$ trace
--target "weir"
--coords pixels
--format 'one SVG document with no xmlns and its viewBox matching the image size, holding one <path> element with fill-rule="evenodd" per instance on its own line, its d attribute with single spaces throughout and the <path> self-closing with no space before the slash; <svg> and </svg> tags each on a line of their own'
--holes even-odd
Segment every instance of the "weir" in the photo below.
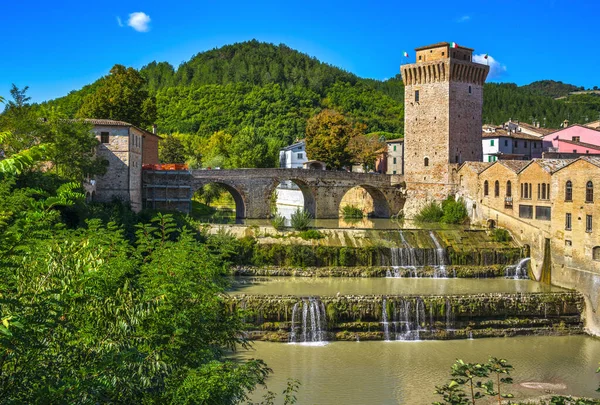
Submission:
<svg viewBox="0 0 600 405">
<path fill-rule="evenodd" d="M 459 339 L 501 336 L 528 335 L 559 335 L 583 333 L 581 314 L 584 300 L 580 294 L 573 292 L 551 292 L 547 293 L 533 293 L 407 296 L 363 296 L 351 295 L 308 297 L 265 295 L 240 295 L 227 297 L 232 310 L 243 306 L 253 314 L 247 321 L 253 326 L 250 336 L 255 339 L 288 342 L 314 343 L 326 340 L 404 340 Z"/>
</svg>

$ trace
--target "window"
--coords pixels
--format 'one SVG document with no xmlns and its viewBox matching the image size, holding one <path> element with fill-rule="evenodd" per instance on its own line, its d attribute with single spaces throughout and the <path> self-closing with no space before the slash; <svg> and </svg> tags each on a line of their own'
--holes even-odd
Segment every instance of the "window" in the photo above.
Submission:
<svg viewBox="0 0 600 405">
<path fill-rule="evenodd" d="M 512 195 L 512 188 L 511 181 L 509 180 L 506 185 L 506 195 L 507 197 L 511 197 Z"/>
<path fill-rule="evenodd" d="M 517 148 L 518 146 L 518 141 L 514 141 L 514 147 Z"/>
<path fill-rule="evenodd" d="M 572 183 L 570 180 L 566 182 L 565 191 L 565 201 L 572 201 Z"/>
<path fill-rule="evenodd" d="M 418 103 L 420 99 L 420 97 L 419 90 L 415 90 L 415 102 Z"/>
<path fill-rule="evenodd" d="M 527 148 L 527 141 L 524 141 L 524 147 Z"/>
<path fill-rule="evenodd" d="M 109 143 L 110 139 L 109 134 L 109 132 L 101 132 L 100 137 L 101 143 L 105 143 L 103 144 Z"/>
<path fill-rule="evenodd" d="M 531 183 L 521 183 L 521 198 L 524 199 L 531 199 L 532 197 L 532 187 Z"/>
<path fill-rule="evenodd" d="M 422 60 L 422 56 L 420 54 L 419 56 L 419 60 Z"/>
<path fill-rule="evenodd" d="M 490 142 L 490 146 L 494 146 L 494 141 L 493 138 Z"/>
<path fill-rule="evenodd" d="M 425 167 L 429 166 L 429 159 L 430 158 L 426 157 L 424 159 L 424 166 L 427 166 Z"/>
<path fill-rule="evenodd" d="M 489 192 L 489 185 L 487 180 L 485 180 L 484 183 L 484 196 L 488 196 Z"/>
<path fill-rule="evenodd" d="M 571 213 L 566 213 L 565 220 L 565 230 L 566 230 L 570 231 L 572 226 L 572 217 Z"/>
<path fill-rule="evenodd" d="M 593 254 L 593 260 L 596 261 L 600 261 L 600 246 L 595 246 L 597 247 L 594 247 L 592 252 Z"/>
<path fill-rule="evenodd" d="M 393 159 L 393 164 L 396 164 L 397 163 L 397 159 L 395 156 Z"/>
<path fill-rule="evenodd" d="M 443 53 L 440 55 L 444 56 L 445 54 L 445 52 L 441 52 Z"/>
<path fill-rule="evenodd" d="M 298 153 L 297 155 L 297 159 L 302 159 L 303 157 L 303 153 Z"/>
<path fill-rule="evenodd" d="M 572 141 L 576 142 L 580 142 L 580 136 L 572 136 Z"/>
<path fill-rule="evenodd" d="M 529 205 L 519 205 L 519 217 L 529 219 L 533 218 L 533 206 Z"/>
<path fill-rule="evenodd" d="M 593 202 L 594 199 L 593 194 L 593 185 L 592 181 L 588 181 L 586 185 L 586 202 L 589 203 Z"/>
<path fill-rule="evenodd" d="M 395 171 L 394 169 L 393 174 L 396 174 L 396 170 Z"/>
<path fill-rule="evenodd" d="M 590 233 L 590 231 L 591 233 L 593 228 L 592 225 L 592 215 L 586 215 L 586 232 Z"/>
<path fill-rule="evenodd" d="M 494 190 L 494 195 L 495 197 L 499 197 L 500 193 L 499 185 L 499 181 L 497 180 L 495 181 Z"/>
<path fill-rule="evenodd" d="M 577 149 L 573 149 L 573 153 L 577 153 Z"/>
<path fill-rule="evenodd" d="M 547 196 L 547 187 L 545 183 L 542 183 L 541 187 L 542 191 L 542 192 L 541 198 L 544 200 L 548 199 Z"/>
<path fill-rule="evenodd" d="M 551 207 L 540 206 L 536 206 L 535 209 L 535 218 L 539 220 L 544 220 L 549 221 L 551 218 Z"/>
<path fill-rule="evenodd" d="M 508 140 L 505 140 L 504 145 L 507 146 L 508 146 Z"/>
<path fill-rule="evenodd" d="M 470 86 L 469 85 L 468 90 L 469 94 L 472 94 L 472 87 Z"/>
<path fill-rule="evenodd" d="M 395 153 L 396 149 L 396 145 L 393 145 L 393 150 Z"/>
<path fill-rule="evenodd" d="M 570 240 L 565 240 L 565 246 L 572 246 L 572 241 Z"/>
</svg>

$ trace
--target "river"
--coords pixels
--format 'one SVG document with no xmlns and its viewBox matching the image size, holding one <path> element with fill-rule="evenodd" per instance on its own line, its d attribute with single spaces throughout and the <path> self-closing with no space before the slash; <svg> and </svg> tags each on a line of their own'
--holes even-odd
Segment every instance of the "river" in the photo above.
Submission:
<svg viewBox="0 0 600 405">
<path fill-rule="evenodd" d="M 279 394 L 284 388 L 288 377 L 298 379 L 302 383 L 298 396 L 298 404 L 428 404 L 441 398 L 433 394 L 434 387 L 447 381 L 451 365 L 457 358 L 472 362 L 484 362 L 491 356 L 506 358 L 514 367 L 513 376 L 515 384 L 508 386 L 508 392 L 515 394 L 515 400 L 532 398 L 545 394 L 544 390 L 522 387 L 520 383 L 537 382 L 565 385 L 564 389 L 551 390 L 562 395 L 573 394 L 600 399 L 600 394 L 596 392 L 600 378 L 595 373 L 600 357 L 600 340 L 587 336 L 545 337 L 522 337 L 443 341 L 393 342 L 332 342 L 318 347 L 293 344 L 254 342 L 252 350 L 239 352 L 238 356 L 245 358 L 262 358 L 273 370 L 273 374 L 268 380 L 268 389 Z M 253 400 L 259 400 L 264 393 L 263 389 L 253 395 Z"/>
</svg>

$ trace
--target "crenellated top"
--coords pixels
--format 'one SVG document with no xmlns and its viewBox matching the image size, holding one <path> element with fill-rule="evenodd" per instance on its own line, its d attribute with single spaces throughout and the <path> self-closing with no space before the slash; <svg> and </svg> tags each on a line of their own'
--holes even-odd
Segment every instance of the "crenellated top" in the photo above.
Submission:
<svg viewBox="0 0 600 405">
<path fill-rule="evenodd" d="M 401 68 L 402 77 L 405 85 L 411 85 L 452 81 L 477 84 L 478 85 L 484 85 L 489 70 L 489 66 L 473 62 L 450 59 L 432 61 L 403 65 Z"/>
</svg>

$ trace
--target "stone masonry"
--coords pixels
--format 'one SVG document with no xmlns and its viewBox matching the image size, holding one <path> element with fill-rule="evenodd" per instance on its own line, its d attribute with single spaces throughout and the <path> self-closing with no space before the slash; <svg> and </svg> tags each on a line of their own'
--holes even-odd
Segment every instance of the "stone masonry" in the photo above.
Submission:
<svg viewBox="0 0 600 405">
<path fill-rule="evenodd" d="M 472 62 L 472 49 L 463 47 L 453 48 L 447 43 L 440 43 L 416 49 L 417 63 L 402 66 L 402 75 L 405 86 L 405 178 L 407 189 L 407 203 L 404 210 L 405 217 L 414 217 L 423 205 L 434 200 L 438 201 L 455 192 L 457 182 L 455 174 L 459 164 L 465 161 L 482 161 L 481 132 L 483 96 L 483 86 L 489 70 L 488 66 Z"/>
<path fill-rule="evenodd" d="M 401 189 L 402 176 L 391 175 L 356 173 L 341 171 L 329 171 L 298 169 L 238 169 L 232 170 L 157 171 L 143 170 L 144 197 L 144 207 L 158 209 L 175 209 L 188 212 L 190 208 L 190 201 L 195 191 L 208 184 L 215 183 L 224 186 L 232 195 L 236 203 L 236 217 L 241 218 L 269 218 L 271 214 L 270 199 L 277 186 L 284 181 L 291 181 L 298 185 L 303 194 L 305 207 L 315 218 L 338 218 L 342 199 L 353 188 L 359 186 L 365 189 L 373 199 L 373 212 L 376 217 L 389 217 L 401 211 L 404 203 L 404 196 Z"/>
</svg>

